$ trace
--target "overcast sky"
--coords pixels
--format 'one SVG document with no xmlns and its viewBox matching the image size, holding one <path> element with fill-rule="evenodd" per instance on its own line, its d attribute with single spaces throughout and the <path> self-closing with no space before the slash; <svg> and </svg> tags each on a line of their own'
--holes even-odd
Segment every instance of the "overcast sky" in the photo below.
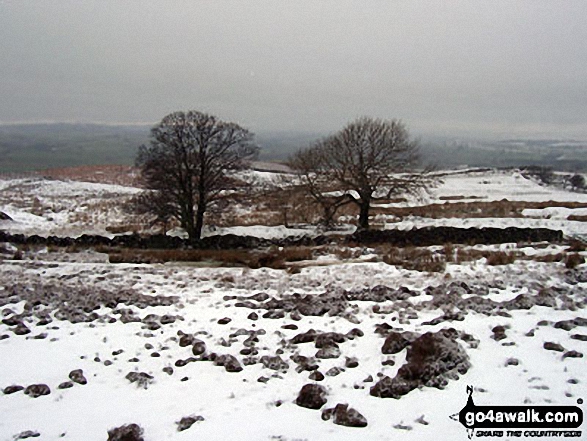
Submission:
<svg viewBox="0 0 587 441">
<path fill-rule="evenodd" d="M 413 132 L 447 134 L 464 132 L 527 135 L 587 136 L 587 0 L 408 0 L 402 1 L 288 0 L 209 0 L 0 0 L 0 122 L 68 121 L 85 122 L 155 122 L 174 110 L 202 110 L 239 123 L 257 132 L 272 130 L 333 131 L 360 115 L 403 119 Z"/>
</svg>

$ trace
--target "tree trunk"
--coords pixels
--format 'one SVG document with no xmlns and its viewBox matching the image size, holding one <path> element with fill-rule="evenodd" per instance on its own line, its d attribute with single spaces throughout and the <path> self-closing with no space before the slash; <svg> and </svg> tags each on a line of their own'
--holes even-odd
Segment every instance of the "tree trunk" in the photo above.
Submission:
<svg viewBox="0 0 587 441">
<path fill-rule="evenodd" d="M 370 199 L 362 199 L 359 205 L 360 211 L 359 215 L 358 228 L 360 230 L 369 230 L 369 219 L 370 203 Z"/>
<path fill-rule="evenodd" d="M 196 213 L 196 222 L 194 234 L 193 241 L 198 241 L 201 239 L 201 235 L 204 223 L 204 215 L 206 211 L 207 207 L 206 192 L 203 186 L 200 186 L 199 191 L 199 195 L 197 208 Z"/>
</svg>

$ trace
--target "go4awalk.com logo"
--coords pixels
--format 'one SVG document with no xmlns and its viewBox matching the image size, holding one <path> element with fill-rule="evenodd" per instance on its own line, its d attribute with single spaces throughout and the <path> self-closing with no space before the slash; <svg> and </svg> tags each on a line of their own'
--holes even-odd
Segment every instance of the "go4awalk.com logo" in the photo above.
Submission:
<svg viewBox="0 0 587 441">
<path fill-rule="evenodd" d="M 467 404 L 458 414 L 450 415 L 452 419 L 461 423 L 467 430 L 469 439 L 474 437 L 541 438 L 581 438 L 582 433 L 579 429 L 583 422 L 583 410 L 577 406 L 532 406 L 528 405 L 520 406 L 477 406 L 473 400 L 473 386 L 467 386 L 468 399 Z M 577 404 L 583 404 L 583 399 L 578 399 Z"/>
</svg>

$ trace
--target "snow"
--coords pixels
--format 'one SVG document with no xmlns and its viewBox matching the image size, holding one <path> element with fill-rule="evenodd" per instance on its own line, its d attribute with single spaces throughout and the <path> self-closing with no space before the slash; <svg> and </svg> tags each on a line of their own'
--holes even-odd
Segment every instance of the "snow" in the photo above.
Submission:
<svg viewBox="0 0 587 441">
<path fill-rule="evenodd" d="M 309 328 L 347 332 L 356 326 L 364 330 L 365 336 L 343 345 L 342 359 L 324 360 L 321 370 L 340 365 L 344 356 L 360 356 L 360 366 L 324 381 L 329 391 L 327 407 L 343 401 L 360 411 L 369 421 L 368 429 L 347 428 L 320 420 L 320 412 L 299 407 L 293 402 L 303 384 L 307 384 L 307 373 L 299 374 L 291 369 L 280 378 L 271 378 L 267 384 L 257 383 L 257 377 L 274 373 L 258 365 L 248 366 L 240 373 L 229 373 L 207 362 L 192 363 L 169 376 L 161 370 L 190 355 L 189 348 L 180 348 L 175 340 L 177 330 L 206 332 L 198 336 L 217 352 L 238 355 L 238 343 L 228 348 L 216 344 L 219 338 L 242 327 L 249 330 L 254 324 L 246 318 L 250 309 L 227 307 L 222 296 L 265 291 L 291 293 L 313 286 L 350 289 L 376 285 L 421 287 L 440 282 L 440 275 L 428 281 L 424 275 L 377 263 L 309 268 L 294 276 L 268 269 L 253 270 L 95 264 L 86 266 L 82 276 L 77 265 L 64 263 L 57 268 L 44 265 L 26 268 L 13 262 L 0 267 L 2 278 L 15 277 L 21 280 L 34 276 L 76 275 L 75 281 L 100 284 L 95 275 L 107 272 L 119 285 L 131 285 L 140 290 L 154 289 L 157 293 L 180 295 L 180 304 L 167 309 L 168 313 L 183 315 L 185 320 L 167 326 L 147 337 L 141 323 L 77 324 L 54 322 L 60 329 L 50 329 L 48 340 L 36 340 L 17 335 L 0 342 L 0 352 L 8 355 L 0 366 L 1 385 L 45 383 L 51 386 L 51 395 L 34 399 L 18 393 L 0 399 L 0 432 L 5 440 L 25 430 L 38 430 L 45 439 L 102 440 L 109 428 L 133 422 L 144 427 L 147 439 L 159 440 L 210 439 L 265 439 L 352 440 L 361 436 L 383 440 L 394 438 L 425 440 L 465 437 L 464 428 L 448 418 L 466 403 L 465 385 L 470 384 L 487 391 L 476 395 L 477 404 L 570 403 L 564 393 L 582 394 L 587 376 L 581 359 L 566 359 L 541 347 L 544 341 L 558 341 L 566 347 L 581 349 L 585 343 L 570 339 L 564 330 L 535 326 L 542 318 L 553 321 L 574 318 L 578 313 L 539 307 L 526 311 L 513 311 L 512 317 L 488 317 L 470 312 L 464 321 L 449 324 L 480 339 L 479 349 L 467 349 L 473 368 L 458 381 L 451 381 L 445 390 L 423 388 L 397 400 L 371 397 L 364 379 L 379 372 L 393 376 L 405 358 L 405 352 L 393 356 L 396 366 L 381 366 L 380 349 L 383 339 L 372 332 L 375 324 L 394 318 L 370 313 L 370 306 L 358 304 L 360 324 L 351 323 L 340 317 L 303 317 L 298 331 L 281 330 L 282 320 L 260 320 L 255 327 L 266 331 L 259 346 L 268 348 L 261 353 L 272 354 L 282 334 L 289 338 Z M 89 384 L 64 390 L 55 389 L 71 370 L 82 368 Z M 129 383 L 123 376 L 134 369 L 155 376 L 155 383 L 145 390 Z M 427 328 L 420 323 L 439 315 L 439 311 L 429 311 L 402 327 L 419 332 L 444 328 L 446 323 Z M 478 264 L 467 267 L 468 276 L 489 279 L 499 276 L 499 271 Z M 508 327 L 507 336 L 516 346 L 505 346 L 489 338 L 492 328 L 499 324 Z M 509 271 L 543 278 L 544 265 L 521 263 Z M 206 419 L 184 432 L 177 432 L 175 423 L 187 415 L 202 415 Z M 505 289 L 490 295 L 495 300 L 506 300 L 518 293 L 504 275 Z M 230 288 L 214 282 L 231 275 L 236 281 Z M 144 343 L 151 343 L 163 356 L 152 358 Z M 504 366 L 508 357 L 519 358 L 521 366 Z M 226 315 L 233 319 L 225 328 L 215 322 Z M 301 355 L 312 355 L 315 349 L 300 344 Z M 462 268 L 456 265 L 448 272 L 459 278 Z M 162 311 L 156 308 L 140 311 L 141 316 Z M 537 329 L 534 339 L 524 336 L 530 329 Z M 423 415 L 429 426 L 414 422 Z M 580 380 L 576 386 L 566 382 L 571 377 Z M 411 426 L 412 430 L 396 429 L 397 424 Z M 139 357 L 140 363 L 128 363 L 128 358 Z M 119 356 L 110 355 L 119 348 L 125 351 Z M 184 288 L 177 288 L 186 280 L 192 281 Z M 111 366 L 103 366 L 106 359 L 114 361 Z M 366 385 L 367 389 L 354 389 L 354 385 Z"/>
<path fill-rule="evenodd" d="M 32 334 L 16 336 L 7 324 L 0 322 L 0 351 L 0 390 L 8 386 L 44 383 L 51 387 L 51 395 L 32 399 L 21 392 L 0 396 L 0 441 L 11 441 L 24 430 L 39 431 L 42 440 L 105 440 L 109 429 L 134 422 L 144 428 L 146 440 L 357 440 L 408 440 L 467 439 L 464 427 L 448 418 L 466 405 L 466 385 L 474 385 L 477 405 L 576 404 L 578 398 L 585 398 L 587 375 L 584 358 L 563 358 L 561 353 L 543 349 L 544 342 L 555 342 L 585 354 L 587 342 L 570 338 L 572 334 L 587 334 L 585 326 L 568 331 L 551 326 L 557 321 L 585 317 L 584 304 L 587 282 L 577 282 L 562 262 L 543 263 L 520 259 L 510 265 L 488 266 L 485 259 L 449 265 L 440 273 L 418 272 L 368 260 L 370 249 L 359 259 L 344 261 L 329 255 L 305 263 L 298 273 L 272 269 L 218 268 L 172 264 L 137 265 L 108 263 L 106 255 L 89 251 L 66 253 L 41 249 L 29 260 L 0 260 L 0 295 L 16 283 L 76 289 L 81 286 L 116 292 L 131 288 L 141 294 L 179 297 L 172 306 L 124 306 L 143 318 L 150 314 L 182 316 L 180 320 L 150 332 L 142 323 L 103 322 L 79 323 L 57 320 L 44 327 L 27 322 Z M 0 209 L 14 220 L 0 222 L 0 229 L 16 233 L 77 235 L 92 232 L 105 233 L 109 224 L 125 220 L 119 205 L 140 190 L 134 188 L 64 181 L 28 180 L 0 180 Z M 384 322 L 407 331 L 421 333 L 453 327 L 480 340 L 477 349 L 458 339 L 470 358 L 472 368 L 442 390 L 426 387 L 412 391 L 398 400 L 370 397 L 369 388 L 383 375 L 394 376 L 406 359 L 406 350 L 391 356 L 380 353 L 384 339 L 373 331 L 376 325 Z M 320 372 L 344 365 L 345 357 L 358 357 L 359 366 L 320 382 L 328 389 L 328 408 L 344 402 L 368 418 L 368 428 L 347 428 L 321 419 L 321 411 L 298 407 L 294 401 L 303 384 L 311 383 L 306 372 L 298 373 L 289 357 L 296 353 L 312 357 L 316 351 L 312 344 L 289 345 L 281 343 L 310 329 L 345 333 L 358 327 L 365 336 L 340 344 L 341 358 L 320 360 Z M 350 302 L 354 320 L 344 316 L 302 316 L 299 322 L 290 318 L 249 320 L 252 309 L 235 306 L 236 300 L 225 300 L 225 296 L 321 294 L 381 286 L 414 290 L 417 295 L 402 303 L 379 303 L 391 312 L 374 313 L 375 302 Z M 455 196 L 483 197 L 475 200 L 564 201 L 587 202 L 587 195 L 540 186 L 517 173 L 490 171 L 448 176 L 429 198 L 428 203 Z M 462 320 L 445 321 L 433 326 L 423 324 L 444 314 L 452 306 L 424 307 L 433 297 L 425 293 L 428 287 L 442 287 L 452 282 L 475 287 L 472 295 L 482 295 L 496 302 L 510 301 L 521 294 L 536 295 L 540 290 L 552 288 L 580 303 L 576 310 L 541 306 L 509 311 L 510 317 L 467 312 Z M 587 209 L 544 208 L 523 210 L 524 218 L 431 219 L 408 217 L 399 222 L 382 216 L 386 228 L 406 229 L 431 225 L 466 227 L 544 227 L 562 230 L 566 235 L 587 235 L 587 222 L 568 221 L 569 214 L 585 216 Z M 191 357 L 190 347 L 178 346 L 178 331 L 192 333 L 207 344 L 208 352 L 234 355 L 242 361 L 243 335 L 227 346 L 221 342 L 240 329 L 260 331 L 257 356 L 275 355 L 280 348 L 290 368 L 281 374 L 254 363 L 240 373 L 230 373 L 210 362 L 198 361 L 176 368 L 175 360 Z M 238 234 L 270 238 L 315 234 L 312 229 L 257 225 L 220 228 L 205 234 Z M 530 257 L 564 252 L 567 246 L 554 244 L 514 249 Z M 62 390 L 57 388 L 73 369 L 82 369 L 89 383 Z M 130 383 L 124 376 L 133 370 L 153 375 L 154 383 L 145 389 Z M 206 419 L 179 433 L 175 422 L 189 415 L 201 415 Z M 23 301 L 0 308 L 2 318 L 9 317 L 6 307 L 18 314 L 25 312 Z M 506 340 L 491 339 L 493 327 L 506 326 Z M 515 244 L 471 247 L 477 249 L 511 251 Z M 268 182 L 275 178 L 266 172 L 254 172 L 255 176 Z M 111 309 L 103 306 L 96 313 L 116 316 Z M 519 359 L 519 366 L 505 366 L 508 358 Z M 232 319 L 226 326 L 217 322 L 224 316 Z M 297 330 L 282 328 L 286 324 L 297 324 Z M 270 378 L 266 384 L 256 381 L 262 376 Z M 46 339 L 31 338 L 46 331 Z M 576 270 L 585 276 L 585 263 Z M 173 366 L 172 376 L 162 370 Z M 390 358 L 396 365 L 381 365 Z M 371 374 L 373 383 L 363 381 Z"/>
</svg>

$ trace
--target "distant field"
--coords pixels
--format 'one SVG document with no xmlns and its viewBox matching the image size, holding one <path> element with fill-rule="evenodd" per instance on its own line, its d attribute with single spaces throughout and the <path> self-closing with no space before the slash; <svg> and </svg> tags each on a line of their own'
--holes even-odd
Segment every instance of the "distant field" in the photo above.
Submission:
<svg viewBox="0 0 587 441">
<path fill-rule="evenodd" d="M 139 125 L 55 124 L 24 124 L 18 125 L 0 125 L 0 173 L 17 173 L 29 171 L 92 165 L 133 165 L 139 146 L 148 142 L 150 125 Z M 447 169 L 464 166 L 479 167 L 513 167 L 531 165 L 548 166 L 558 170 L 587 172 L 587 141 L 537 140 L 516 139 L 508 140 L 461 140 L 430 136 L 421 140 L 421 156 L 423 162 Z M 256 134 L 256 142 L 261 146 L 260 161 L 283 161 L 298 149 L 307 146 L 324 135 L 319 133 L 275 132 Z"/>
<path fill-rule="evenodd" d="M 21 172 L 25 171 L 86 165 L 111 164 L 132 165 L 139 146 L 148 140 L 148 128 L 144 126 L 113 126 L 58 124 L 40 124 L 38 125 L 20 125 L 0 126 L 0 172 Z"/>
</svg>

